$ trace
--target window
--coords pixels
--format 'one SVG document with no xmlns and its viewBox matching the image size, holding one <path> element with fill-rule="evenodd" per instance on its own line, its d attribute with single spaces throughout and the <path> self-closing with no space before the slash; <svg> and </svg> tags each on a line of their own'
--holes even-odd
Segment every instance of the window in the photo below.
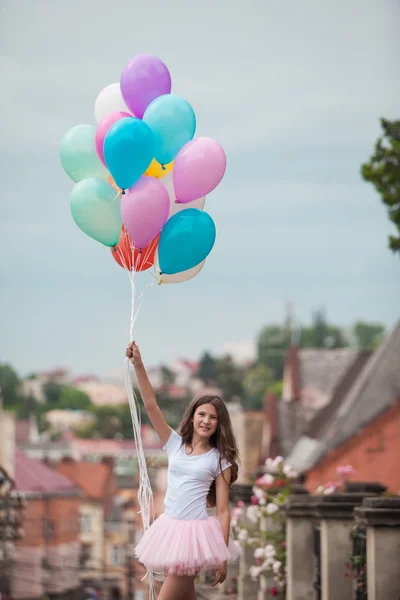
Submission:
<svg viewBox="0 0 400 600">
<path fill-rule="evenodd" d="M 123 562 L 123 556 L 122 547 L 118 545 L 112 545 L 110 549 L 109 561 L 111 566 L 121 566 Z"/>
<path fill-rule="evenodd" d="M 91 531 L 91 524 L 90 515 L 88 514 L 81 514 L 80 517 L 80 531 L 83 533 L 87 533 Z"/>
<path fill-rule="evenodd" d="M 87 544 L 83 544 L 80 551 L 79 560 L 80 568 L 84 569 L 88 568 L 88 564 L 91 558 L 92 553 L 92 549 L 91 545 Z"/>
</svg>

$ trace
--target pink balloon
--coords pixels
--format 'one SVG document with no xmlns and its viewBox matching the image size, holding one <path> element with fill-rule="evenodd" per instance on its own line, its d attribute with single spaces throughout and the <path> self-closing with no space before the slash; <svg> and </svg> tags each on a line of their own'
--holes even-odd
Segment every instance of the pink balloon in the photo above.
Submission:
<svg viewBox="0 0 400 600">
<path fill-rule="evenodd" d="M 104 159 L 104 153 L 103 148 L 106 135 L 113 124 L 119 120 L 128 117 L 132 117 L 132 114 L 126 113 L 128 112 L 114 112 L 110 113 L 100 120 L 96 128 L 95 137 L 95 146 L 99 157 L 105 166 L 107 167 L 106 163 Z"/>
<path fill-rule="evenodd" d="M 163 228 L 168 218 L 170 205 L 168 192 L 163 183 L 159 180 L 150 176 L 143 176 L 138 181 L 122 198 L 121 203 L 121 212 L 122 220 L 136 248 L 141 249 L 145 248 L 151 241 Z"/>
<path fill-rule="evenodd" d="M 226 155 L 221 145 L 216 141 L 210 138 L 206 138 L 202 137 L 189 141 L 180 151 L 175 159 L 173 171 L 173 180 L 177 202 L 187 203 L 207 195 L 219 184 L 226 170 Z"/>
</svg>

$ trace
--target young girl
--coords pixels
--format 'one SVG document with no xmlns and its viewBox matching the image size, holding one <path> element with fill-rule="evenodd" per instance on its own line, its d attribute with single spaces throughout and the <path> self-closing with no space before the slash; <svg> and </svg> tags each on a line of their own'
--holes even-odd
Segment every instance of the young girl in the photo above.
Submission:
<svg viewBox="0 0 400 600">
<path fill-rule="evenodd" d="M 196 600 L 194 578 L 202 569 L 209 568 L 215 571 L 213 586 L 224 581 L 227 573 L 227 561 L 237 558 L 238 551 L 230 536 L 230 520 L 228 502 L 230 485 L 238 478 L 237 449 L 228 412 L 224 403 L 218 396 L 208 395 L 193 400 L 186 412 L 180 427 L 180 435 L 171 429 L 158 406 L 155 394 L 146 372 L 137 346 L 134 341 L 126 350 L 126 355 L 134 366 L 141 395 L 148 415 L 168 455 L 168 483 L 164 506 L 165 511 L 144 534 L 136 548 L 136 556 L 148 569 L 166 575 L 158 600 Z M 207 505 L 216 507 L 216 517 L 208 517 Z"/>
</svg>

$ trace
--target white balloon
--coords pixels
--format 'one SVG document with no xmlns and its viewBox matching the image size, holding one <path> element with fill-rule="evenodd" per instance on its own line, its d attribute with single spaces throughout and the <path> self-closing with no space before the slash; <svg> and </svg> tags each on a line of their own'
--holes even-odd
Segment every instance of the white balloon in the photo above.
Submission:
<svg viewBox="0 0 400 600">
<path fill-rule="evenodd" d="M 126 105 L 122 96 L 119 83 L 113 83 L 104 88 L 98 95 L 95 103 L 94 110 L 95 119 L 98 122 L 110 113 L 113 112 L 126 112 L 131 114 L 131 112 Z"/>
<path fill-rule="evenodd" d="M 160 275 L 160 268 L 158 262 L 158 252 L 156 252 L 155 260 L 154 265 L 154 273 L 157 280 L 159 284 L 169 284 L 178 283 L 182 282 L 187 281 L 193 278 L 201 271 L 204 266 L 206 259 L 194 267 L 185 271 L 171 275 L 165 274 Z"/>
<path fill-rule="evenodd" d="M 169 195 L 170 201 L 170 210 L 168 220 L 174 215 L 183 210 L 190 208 L 196 208 L 202 210 L 204 209 L 206 198 L 204 197 L 195 200 L 189 203 L 176 203 L 176 197 L 174 189 L 172 172 L 170 172 L 160 179 L 167 189 Z"/>
</svg>

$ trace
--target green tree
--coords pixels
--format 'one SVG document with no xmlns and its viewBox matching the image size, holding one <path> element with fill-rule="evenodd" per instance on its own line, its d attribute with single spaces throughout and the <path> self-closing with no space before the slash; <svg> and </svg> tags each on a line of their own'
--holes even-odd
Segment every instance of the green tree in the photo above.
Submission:
<svg viewBox="0 0 400 600">
<path fill-rule="evenodd" d="M 243 382 L 244 393 L 243 404 L 246 408 L 258 409 L 263 408 L 264 396 L 268 388 L 272 383 L 273 379 L 273 374 L 271 369 L 262 363 L 255 363 L 247 372 L 244 377 Z"/>
<path fill-rule="evenodd" d="M 87 410 L 92 407 L 92 403 L 88 395 L 84 392 L 76 388 L 67 386 L 63 386 L 61 389 L 60 394 L 58 405 L 58 408 L 62 409 L 81 410 Z"/>
<path fill-rule="evenodd" d="M 0 367 L 0 381 L 1 393 L 3 400 L 5 408 L 17 406 L 20 398 L 20 380 L 18 375 L 14 369 L 10 365 L 6 364 L 2 364 Z"/>
<path fill-rule="evenodd" d="M 54 381 L 49 381 L 43 385 L 43 391 L 47 404 L 52 408 L 59 407 L 63 386 L 59 384 Z"/>
<path fill-rule="evenodd" d="M 290 330 L 286 327 L 278 325 L 268 325 L 263 328 L 258 337 L 257 346 L 258 362 L 262 363 L 272 370 L 273 378 L 277 380 L 282 379 L 283 373 L 284 362 L 287 348 L 290 343 Z"/>
<path fill-rule="evenodd" d="M 269 386 L 267 391 L 270 392 L 280 399 L 282 397 L 283 385 L 283 381 L 275 381 Z"/>
<path fill-rule="evenodd" d="M 216 381 L 217 375 L 217 361 L 209 352 L 205 352 L 200 359 L 199 368 L 197 375 L 206 385 Z"/>
<path fill-rule="evenodd" d="M 216 384 L 221 390 L 224 398 L 227 402 L 231 401 L 233 397 L 238 396 L 239 398 L 243 398 L 243 374 L 241 370 L 237 368 L 231 356 L 227 355 L 216 360 Z"/>
<path fill-rule="evenodd" d="M 361 170 L 362 177 L 367 181 L 373 184 L 376 189 L 381 196 L 383 203 L 387 206 L 390 220 L 393 222 L 397 230 L 397 236 L 389 235 L 389 246 L 393 252 L 400 252 L 400 120 L 392 121 L 381 119 L 381 123 L 383 134 L 377 141 L 375 147 L 375 151 L 370 160 L 362 165 Z"/>
<path fill-rule="evenodd" d="M 357 343 L 357 348 L 360 350 L 372 350 L 376 348 L 381 341 L 385 331 L 384 325 L 377 323 L 369 323 L 360 321 L 356 322 L 353 328 L 353 333 L 356 339 Z"/>
<path fill-rule="evenodd" d="M 348 344 L 346 339 L 342 331 L 339 327 L 328 324 L 324 311 L 320 310 L 315 312 L 313 316 L 313 321 L 311 327 L 305 327 L 301 329 L 299 343 L 300 347 L 323 348 L 339 348 L 346 347 Z"/>
</svg>

